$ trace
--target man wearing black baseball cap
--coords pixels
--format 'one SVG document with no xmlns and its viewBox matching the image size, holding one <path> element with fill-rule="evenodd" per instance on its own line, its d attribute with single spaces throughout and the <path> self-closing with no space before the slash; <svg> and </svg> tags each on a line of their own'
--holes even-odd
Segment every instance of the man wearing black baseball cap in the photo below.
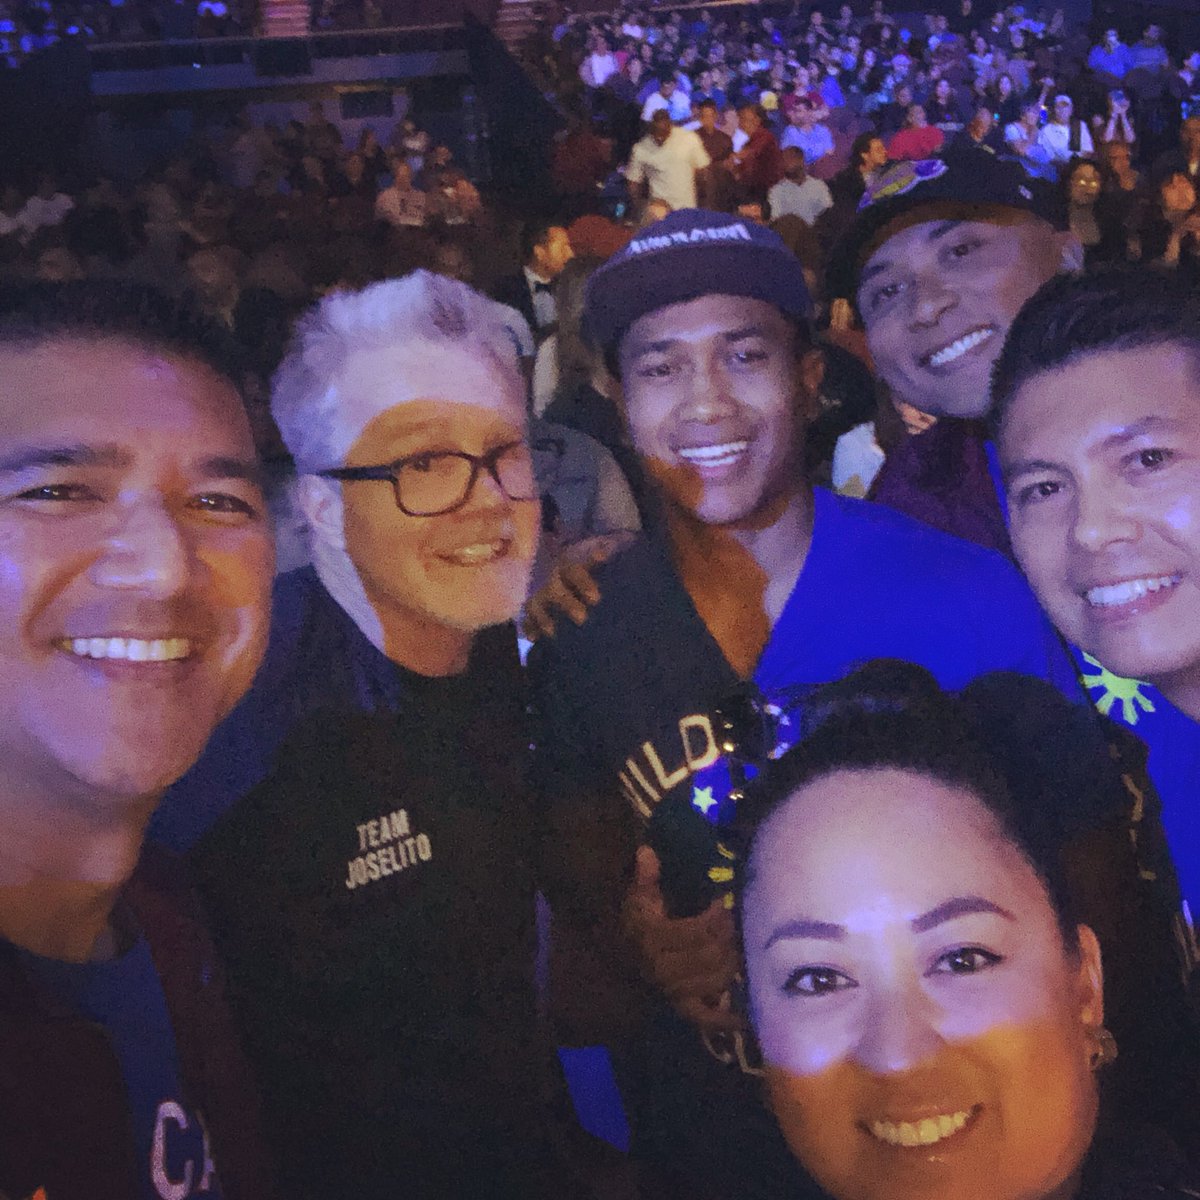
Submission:
<svg viewBox="0 0 1200 1200">
<path fill-rule="evenodd" d="M 804 439 L 821 381 L 822 355 L 814 345 L 802 268 L 775 234 L 751 221 L 686 209 L 648 227 L 590 278 L 584 325 L 617 378 L 630 439 L 657 497 L 658 515 L 644 535 L 598 570 L 599 599 L 580 627 L 568 623 L 536 645 L 530 660 L 539 715 L 538 754 L 549 826 L 564 876 L 575 880 L 577 904 L 555 919 L 577 924 L 593 948 L 619 927 L 602 978 L 636 980 L 612 1004 L 626 1028 L 606 1031 L 633 1129 L 635 1154 L 680 1179 L 688 1194 L 760 1199 L 820 1195 L 795 1165 L 766 1109 L 734 995 L 737 952 L 728 901 L 729 861 L 720 834 L 735 799 L 739 756 L 759 758 L 785 737 L 801 692 L 881 655 L 922 663 L 950 687 L 991 669 L 1023 670 L 1074 687 L 1072 672 L 1022 578 L 1004 559 L 881 508 L 810 487 L 804 475 Z"/>
<path fill-rule="evenodd" d="M 1011 322 L 1025 301 L 1056 273 L 1082 267 L 1082 251 L 1076 238 L 1061 227 L 1065 222 L 1052 188 L 1028 176 L 1019 164 L 978 148 L 962 148 L 939 158 L 896 165 L 874 177 L 861 202 L 858 217 L 835 253 L 831 274 L 831 294 L 852 300 L 860 313 L 877 371 L 897 399 L 940 418 L 936 426 L 894 450 L 876 482 L 872 497 L 944 530 L 1008 553 L 1008 538 L 994 483 L 998 478 L 981 420 L 988 414 L 990 373 Z"/>
</svg>

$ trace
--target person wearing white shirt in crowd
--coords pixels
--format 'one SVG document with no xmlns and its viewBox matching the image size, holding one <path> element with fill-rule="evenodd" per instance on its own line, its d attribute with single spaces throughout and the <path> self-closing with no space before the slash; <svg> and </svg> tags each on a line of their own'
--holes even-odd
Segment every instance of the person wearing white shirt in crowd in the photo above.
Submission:
<svg viewBox="0 0 1200 1200">
<path fill-rule="evenodd" d="M 1005 126 L 1004 133 L 1005 145 L 1022 163 L 1027 171 L 1035 177 L 1052 181 L 1057 180 L 1057 170 L 1050 154 L 1039 140 L 1040 105 L 1035 102 L 1023 106 L 1020 119 Z"/>
<path fill-rule="evenodd" d="M 585 59 L 580 69 L 580 77 L 586 86 L 593 89 L 603 87 L 611 76 L 617 72 L 619 67 L 616 59 L 603 36 L 597 35 L 593 40 L 590 54 Z"/>
<path fill-rule="evenodd" d="M 673 127 L 667 110 L 660 108 L 652 114 L 648 134 L 635 144 L 625 173 L 628 181 L 635 189 L 640 185 L 645 185 L 648 197 L 664 201 L 672 210 L 697 207 L 697 172 L 710 166 L 711 160 L 698 135 L 693 131 Z"/>
<path fill-rule="evenodd" d="M 57 190 L 57 182 L 53 176 L 47 173 L 41 176 L 37 190 L 26 202 L 21 211 L 19 218 L 28 236 L 32 236 L 41 229 L 60 225 L 75 205 L 71 197 Z"/>
<path fill-rule="evenodd" d="M 780 144 L 783 149 L 796 148 L 802 152 L 807 165 L 811 165 L 834 151 L 834 140 L 828 127 L 818 122 L 816 111 L 811 104 L 801 101 L 792 111 L 790 124 L 784 132 Z"/>
<path fill-rule="evenodd" d="M 1057 95 L 1054 100 L 1053 114 L 1047 124 L 1038 133 L 1038 143 L 1047 153 L 1053 163 L 1065 163 L 1074 157 L 1091 157 L 1094 152 L 1093 142 L 1086 123 L 1072 119 L 1073 103 L 1067 95 Z"/>
<path fill-rule="evenodd" d="M 785 177 L 769 189 L 767 198 L 773 220 L 786 215 L 795 215 L 811 227 L 822 214 L 833 206 L 833 198 L 826 182 L 808 176 L 803 152 L 794 146 L 783 150 Z"/>
<path fill-rule="evenodd" d="M 414 186 L 412 179 L 412 167 L 406 159 L 396 158 L 393 163 L 393 183 L 377 195 L 374 208 L 376 218 L 394 227 L 418 228 L 424 225 L 427 211 L 427 197 L 425 192 Z"/>
<path fill-rule="evenodd" d="M 661 80 L 658 89 L 647 98 L 642 109 L 642 120 L 648 124 L 657 111 L 666 111 L 671 122 L 682 123 L 688 120 L 691 114 L 690 97 L 678 85 L 674 78 L 669 77 Z"/>
</svg>

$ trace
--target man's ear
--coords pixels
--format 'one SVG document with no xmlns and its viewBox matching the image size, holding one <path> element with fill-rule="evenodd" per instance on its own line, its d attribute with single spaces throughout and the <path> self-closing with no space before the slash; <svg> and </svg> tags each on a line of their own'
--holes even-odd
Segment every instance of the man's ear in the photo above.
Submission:
<svg viewBox="0 0 1200 1200">
<path fill-rule="evenodd" d="M 1059 235 L 1060 239 L 1061 271 L 1065 273 L 1078 274 L 1084 270 L 1085 263 L 1084 259 L 1085 253 L 1084 248 L 1078 236 L 1071 232 L 1064 232 Z"/>
<path fill-rule="evenodd" d="M 817 346 L 806 351 L 798 361 L 797 370 L 800 384 L 802 413 L 806 423 L 811 423 L 819 413 L 819 398 L 826 374 L 826 361 L 824 351 Z"/>
<path fill-rule="evenodd" d="M 1091 927 L 1082 924 L 1077 927 L 1079 942 L 1079 970 L 1077 979 L 1081 1021 L 1088 1028 L 1100 1028 L 1104 1023 L 1103 970 L 1101 951 L 1097 937 Z"/>
<path fill-rule="evenodd" d="M 309 474 L 303 474 L 294 483 L 294 497 L 309 527 L 322 541 L 344 548 L 344 528 L 343 509 L 340 484 Z"/>
</svg>

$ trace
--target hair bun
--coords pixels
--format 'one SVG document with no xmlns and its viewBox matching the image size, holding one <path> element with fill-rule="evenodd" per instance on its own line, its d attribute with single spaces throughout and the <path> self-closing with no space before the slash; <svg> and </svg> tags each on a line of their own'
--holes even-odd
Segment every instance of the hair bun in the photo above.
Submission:
<svg viewBox="0 0 1200 1200">
<path fill-rule="evenodd" d="M 870 661 L 842 679 L 822 686 L 805 706 L 801 722 L 801 737 L 808 737 L 827 726 L 885 714 L 928 721 L 961 723 L 934 675 L 925 668 L 903 660 L 881 658 Z"/>
</svg>

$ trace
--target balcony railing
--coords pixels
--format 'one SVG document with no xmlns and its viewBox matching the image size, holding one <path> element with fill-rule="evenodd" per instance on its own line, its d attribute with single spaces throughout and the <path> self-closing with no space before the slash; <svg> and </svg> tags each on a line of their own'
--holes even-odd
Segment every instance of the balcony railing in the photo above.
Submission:
<svg viewBox="0 0 1200 1200">
<path fill-rule="evenodd" d="M 219 38 L 129 43 L 99 43 L 88 46 L 92 71 L 160 70 L 165 68 L 225 66 L 251 64 L 267 39 L 259 37 L 223 37 Z M 462 23 L 396 25 L 385 29 L 319 32 L 302 37 L 313 59 L 369 57 L 460 49 L 465 45 Z"/>
</svg>

